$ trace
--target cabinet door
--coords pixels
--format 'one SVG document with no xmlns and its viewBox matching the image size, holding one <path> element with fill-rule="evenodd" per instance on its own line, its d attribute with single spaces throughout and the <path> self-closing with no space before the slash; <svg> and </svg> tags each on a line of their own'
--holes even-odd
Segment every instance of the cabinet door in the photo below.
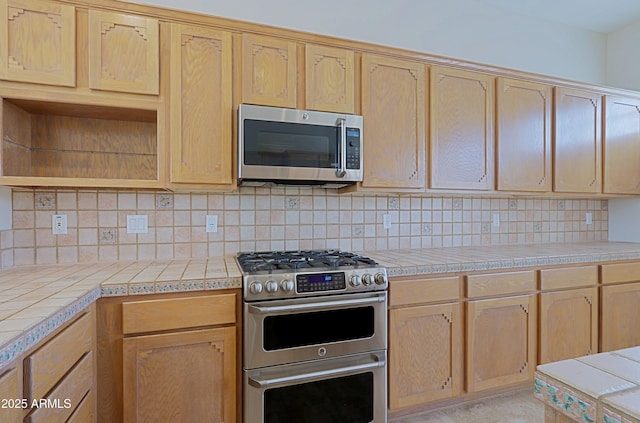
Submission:
<svg viewBox="0 0 640 423">
<path fill-rule="evenodd" d="M 228 185 L 233 182 L 232 167 L 232 82 L 232 42 L 230 33 L 198 27 L 173 24 L 171 28 L 170 118 L 171 122 L 171 182 Z"/>
<path fill-rule="evenodd" d="M 612 194 L 640 194 L 640 134 L 640 100 L 625 98 L 606 96 L 605 101 L 604 148 L 604 192 Z"/>
<path fill-rule="evenodd" d="M 551 87 L 544 84 L 501 78 L 497 82 L 497 129 L 496 133 L 497 151 L 497 190 L 546 192 L 551 189 Z"/>
<path fill-rule="evenodd" d="M 21 379 L 19 369 L 14 367 L 4 372 L 0 377 L 0 400 L 19 401 L 23 398 L 21 390 Z M 0 420 L 4 422 L 18 422 L 22 421 L 23 411 L 19 406 L 14 406 L 12 407 L 2 407 L 0 410 Z"/>
<path fill-rule="evenodd" d="M 75 86 L 75 72 L 76 68 L 75 55 L 76 47 L 75 8 L 58 2 L 39 0 L 0 0 L 0 79 L 66 86 Z"/>
<path fill-rule="evenodd" d="M 123 374 L 124 422 L 235 422 L 236 370 L 235 327 L 131 337 L 123 339 Z"/>
<path fill-rule="evenodd" d="M 430 125 L 430 152 L 431 162 L 430 187 L 441 189 L 460 189 L 489 190 L 493 188 L 493 171 L 494 161 L 493 154 L 494 137 L 493 133 L 494 105 L 494 78 L 489 75 L 435 66 L 431 68 Z"/>
<path fill-rule="evenodd" d="M 341 113 L 355 113 L 355 84 L 354 51 L 344 49 L 307 44 L 305 55 L 305 79 L 306 109 Z"/>
<path fill-rule="evenodd" d="M 640 307 L 640 283 L 633 283 L 629 284 L 606 286 L 602 286 L 601 338 L 601 352 L 605 352 L 629 347 L 640 346 Z"/>
<path fill-rule="evenodd" d="M 362 186 L 368 188 L 425 189 L 425 100 L 425 69 L 423 64 L 370 55 L 362 55 L 362 86 L 363 142 L 364 170 Z"/>
<path fill-rule="evenodd" d="M 601 145 L 602 95 L 592 92 L 556 87 L 555 94 L 554 173 L 554 192 L 598 193 L 602 191 L 602 160 Z"/>
<path fill-rule="evenodd" d="M 466 335 L 467 355 L 466 360 L 467 368 L 466 381 L 468 393 L 533 380 L 536 361 L 536 299 L 534 295 L 521 296 L 469 301 L 467 305 L 467 330 Z"/>
<path fill-rule="evenodd" d="M 242 71 L 242 102 L 246 103 L 269 106 L 292 108 L 296 107 L 297 62 L 296 49 L 296 43 L 289 41 L 263 36 L 243 34 Z"/>
<path fill-rule="evenodd" d="M 159 94 L 159 25 L 157 20 L 143 17 L 123 14 L 90 10 L 89 15 L 89 86 L 93 89 L 146 94 Z"/>
<path fill-rule="evenodd" d="M 461 304 L 430 305 L 395 309 L 390 311 L 389 330 L 389 408 L 394 409 L 419 405 L 437 400 L 456 397 L 461 392 L 462 376 L 462 335 Z"/>
<path fill-rule="evenodd" d="M 597 287 L 545 293 L 540 294 L 540 327 L 539 364 L 579 357 L 597 352 L 598 332 L 598 302 Z"/>
</svg>

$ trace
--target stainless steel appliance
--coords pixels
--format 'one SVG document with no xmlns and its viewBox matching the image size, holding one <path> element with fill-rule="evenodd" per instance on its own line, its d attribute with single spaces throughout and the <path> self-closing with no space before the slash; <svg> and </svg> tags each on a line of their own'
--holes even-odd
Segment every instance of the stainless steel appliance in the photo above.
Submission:
<svg viewBox="0 0 640 423">
<path fill-rule="evenodd" d="M 386 270 L 371 259 L 351 253 L 334 250 L 314 251 L 239 253 L 237 259 L 243 274 L 244 343 L 243 366 L 244 390 L 244 420 L 248 423 L 287 423 L 291 422 L 332 423 L 387 423 L 387 395 L 386 357 L 387 341 L 387 292 L 388 282 Z"/>
<path fill-rule="evenodd" d="M 287 184 L 322 185 L 326 187 L 340 187 L 362 180 L 363 169 L 362 142 L 362 116 L 241 104 L 238 110 L 238 178 L 243 185 L 269 182 Z"/>
</svg>

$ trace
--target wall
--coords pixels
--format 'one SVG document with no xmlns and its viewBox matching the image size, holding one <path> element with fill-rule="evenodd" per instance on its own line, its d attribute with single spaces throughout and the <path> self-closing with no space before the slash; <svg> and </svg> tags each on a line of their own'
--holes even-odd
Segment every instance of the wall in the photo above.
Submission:
<svg viewBox="0 0 640 423">
<path fill-rule="evenodd" d="M 607 43 L 607 84 L 614 86 L 633 90 L 640 91 L 640 55 L 636 53 L 640 44 L 640 21 L 608 34 Z"/>
<path fill-rule="evenodd" d="M 12 249 L 13 245 L 12 238 L 12 192 L 10 188 L 4 187 L 0 187 L 0 269 L 7 267 L 11 267 L 13 264 L 13 258 Z"/>
<path fill-rule="evenodd" d="M 329 190 L 296 188 L 242 188 L 239 193 L 228 194 L 74 190 L 45 191 L 41 190 L 14 190 L 13 201 L 12 262 L 16 265 L 86 262 L 93 261 L 163 259 L 216 256 L 241 251 L 328 248 L 361 251 L 380 249 L 415 248 L 600 240 L 607 240 L 608 200 L 502 198 L 482 197 L 415 197 L 390 195 L 340 196 Z M 126 234 L 126 217 L 130 214 L 148 214 L 150 232 L 138 235 Z M 67 235 L 52 235 L 51 214 L 67 214 L 69 227 Z M 207 234 L 204 227 L 206 214 L 217 214 L 219 221 L 219 232 Z M 383 229 L 382 215 L 391 214 L 392 229 Z M 593 213 L 593 225 L 584 224 L 586 211 Z M 500 214 L 500 227 L 492 226 L 492 214 Z"/>
<path fill-rule="evenodd" d="M 597 84 L 604 84 L 606 75 L 606 35 L 522 15 L 481 0 L 414 1 L 328 0 L 314 2 L 283 0 L 246 0 L 224 1 L 190 0 L 141 0 L 145 3 L 288 28 L 408 49 L 438 55 Z"/>
</svg>

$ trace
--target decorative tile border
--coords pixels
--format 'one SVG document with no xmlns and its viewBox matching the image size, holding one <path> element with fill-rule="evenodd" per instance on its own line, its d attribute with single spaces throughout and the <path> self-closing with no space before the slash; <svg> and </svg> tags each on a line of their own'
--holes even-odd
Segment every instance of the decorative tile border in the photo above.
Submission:
<svg viewBox="0 0 640 423">
<path fill-rule="evenodd" d="M 546 404 L 578 422 L 591 423 L 596 422 L 596 412 L 597 410 L 595 401 L 575 393 L 567 387 L 563 385 L 550 382 L 537 372 L 534 381 L 534 396 Z"/>
<path fill-rule="evenodd" d="M 614 411 L 605 406 L 603 410 L 603 423 L 634 423 L 638 420 L 631 420 L 620 414 L 616 411 Z"/>
<path fill-rule="evenodd" d="M 129 295 L 138 295 L 151 294 L 155 293 L 155 285 L 153 282 L 151 283 L 131 284 L 128 291 Z"/>
<path fill-rule="evenodd" d="M 124 296 L 128 294 L 128 284 L 120 284 L 118 285 L 103 285 L 101 288 L 101 296 L 103 297 Z"/>
</svg>

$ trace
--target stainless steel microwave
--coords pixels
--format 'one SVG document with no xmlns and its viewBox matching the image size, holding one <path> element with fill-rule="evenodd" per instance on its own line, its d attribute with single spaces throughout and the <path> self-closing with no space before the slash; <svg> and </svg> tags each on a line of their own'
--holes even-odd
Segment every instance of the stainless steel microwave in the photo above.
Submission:
<svg viewBox="0 0 640 423">
<path fill-rule="evenodd" d="M 241 104 L 238 110 L 238 179 L 243 185 L 268 183 L 285 184 L 320 185 L 327 187 L 339 187 L 361 181 L 363 173 L 362 138 L 362 116 Z"/>
</svg>

